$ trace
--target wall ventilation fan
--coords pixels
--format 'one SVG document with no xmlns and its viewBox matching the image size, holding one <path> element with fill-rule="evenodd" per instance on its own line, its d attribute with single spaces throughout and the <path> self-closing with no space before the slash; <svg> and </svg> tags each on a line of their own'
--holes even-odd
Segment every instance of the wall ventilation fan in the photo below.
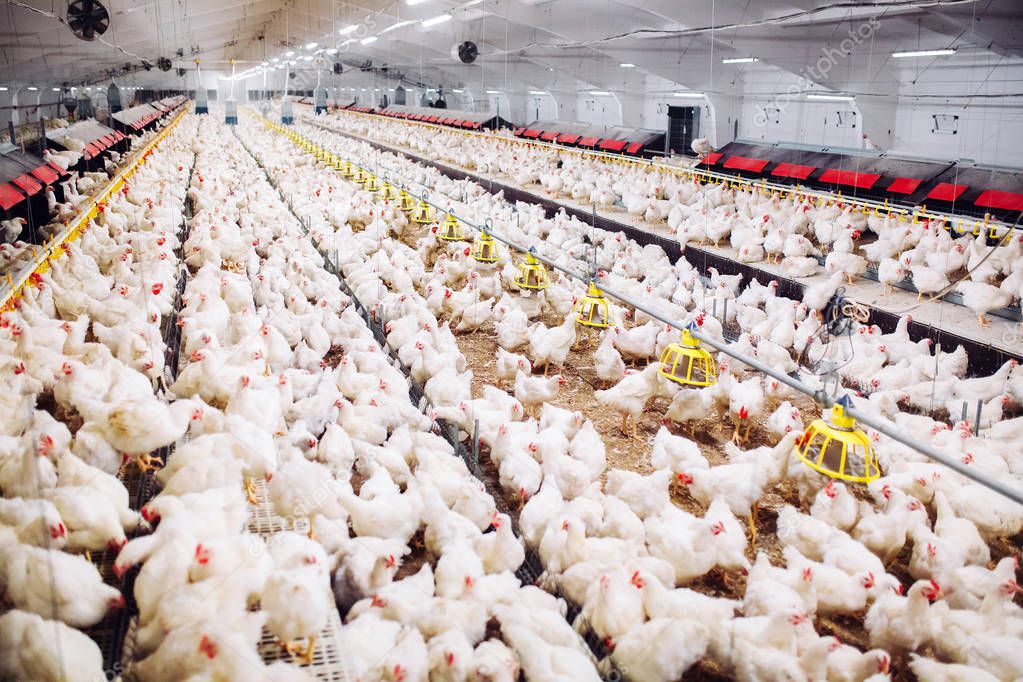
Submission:
<svg viewBox="0 0 1023 682">
<path fill-rule="evenodd" d="M 478 56 L 479 52 L 478 47 L 474 42 L 469 41 L 465 41 L 453 47 L 452 54 L 464 64 L 470 64 L 474 62 Z"/>
<path fill-rule="evenodd" d="M 96 36 L 104 34 L 109 26 L 109 15 L 105 6 L 97 0 L 74 0 L 68 4 L 67 15 L 67 23 L 72 32 L 80 39 L 88 41 L 94 40 Z"/>
<path fill-rule="evenodd" d="M 157 61 L 157 66 L 160 71 L 166 72 L 170 71 L 172 67 L 172 63 L 170 59 L 165 57 L 160 57 Z"/>
<path fill-rule="evenodd" d="M 340 75 L 343 71 L 342 62 L 338 61 L 333 63 L 333 74 Z"/>
</svg>

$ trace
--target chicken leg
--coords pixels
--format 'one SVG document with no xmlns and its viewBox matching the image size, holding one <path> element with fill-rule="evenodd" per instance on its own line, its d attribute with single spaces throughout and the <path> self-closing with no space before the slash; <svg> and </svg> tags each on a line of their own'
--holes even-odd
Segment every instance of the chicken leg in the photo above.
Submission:
<svg viewBox="0 0 1023 682">
<path fill-rule="evenodd" d="M 985 314 L 982 313 L 978 315 L 978 323 L 981 328 L 985 328 L 991 325 L 987 318 Z"/>
<path fill-rule="evenodd" d="M 628 418 L 628 414 L 623 412 L 622 419 L 621 428 L 623 435 L 629 436 Z"/>
<path fill-rule="evenodd" d="M 316 635 L 309 635 L 306 648 L 305 648 L 304 652 L 300 651 L 301 656 L 301 660 L 304 665 L 310 665 L 313 661 L 315 648 L 317 637 Z"/>
<path fill-rule="evenodd" d="M 255 495 L 256 491 L 255 481 L 249 477 L 245 477 L 244 486 L 248 502 L 252 504 L 258 504 L 259 502 Z"/>
<path fill-rule="evenodd" d="M 751 506 L 751 510 L 748 519 L 751 537 L 751 545 L 755 545 L 757 536 L 755 517 L 757 513 L 757 504 L 755 503 Z"/>
</svg>

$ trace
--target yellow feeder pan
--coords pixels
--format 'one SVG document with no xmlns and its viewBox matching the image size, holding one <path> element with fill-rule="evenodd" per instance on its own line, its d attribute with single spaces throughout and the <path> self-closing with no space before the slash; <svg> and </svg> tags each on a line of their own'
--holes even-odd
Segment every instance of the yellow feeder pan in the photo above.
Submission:
<svg viewBox="0 0 1023 682">
<path fill-rule="evenodd" d="M 444 241 L 461 241 L 466 239 L 465 235 L 457 218 L 452 214 L 448 214 L 437 233 L 437 238 Z"/>
<path fill-rule="evenodd" d="M 361 168 L 356 166 L 352 168 L 352 173 L 350 178 L 352 182 L 362 184 L 365 179 L 365 175 Z"/>
<path fill-rule="evenodd" d="M 830 477 L 849 482 L 867 483 L 881 477 L 880 467 L 870 439 L 864 431 L 856 427 L 855 420 L 844 412 L 852 404 L 848 396 L 843 396 L 832 406 L 830 419 L 818 418 L 809 426 L 801 440 L 796 442 L 797 454 L 807 466 Z"/>
<path fill-rule="evenodd" d="M 471 256 L 472 259 L 481 263 L 496 263 L 499 259 L 499 255 L 496 242 L 484 227 L 479 233 L 474 241 Z"/>
<path fill-rule="evenodd" d="M 413 197 L 402 188 L 400 195 L 401 199 L 401 210 L 408 212 L 412 212 L 416 207 L 415 201 Z"/>
<path fill-rule="evenodd" d="M 514 282 L 519 288 L 530 290 L 541 290 L 547 288 L 549 284 L 549 280 L 548 273 L 545 266 L 535 257 L 535 249 L 531 247 L 524 261 L 519 264 L 519 273 Z"/>
<path fill-rule="evenodd" d="M 671 343 L 665 348 L 660 359 L 661 365 L 660 374 L 666 378 L 682 385 L 700 387 L 708 386 L 716 383 L 716 376 L 717 364 L 711 355 L 701 347 L 700 341 L 691 335 L 692 322 L 688 327 L 682 330 L 680 343 Z"/>
<path fill-rule="evenodd" d="M 391 184 L 389 182 L 385 182 L 381 194 L 381 198 L 387 201 L 391 201 L 396 199 L 399 197 L 399 193 L 397 189 Z"/>
<path fill-rule="evenodd" d="M 412 217 L 413 222 L 420 224 L 428 224 L 434 222 L 433 208 L 424 199 L 420 201 L 418 206 L 414 209 Z"/>
<path fill-rule="evenodd" d="M 351 162 L 346 160 L 344 163 L 344 167 L 342 170 L 342 175 L 345 177 L 351 177 L 355 169 Z"/>
<path fill-rule="evenodd" d="M 371 192 L 378 192 L 381 190 L 381 186 L 376 176 L 371 174 L 366 174 L 364 181 L 364 189 Z"/>
<path fill-rule="evenodd" d="M 589 283 L 587 294 L 578 302 L 576 322 L 589 327 L 604 328 L 611 326 L 614 322 L 609 301 L 596 286 L 595 281 L 591 279 Z"/>
</svg>

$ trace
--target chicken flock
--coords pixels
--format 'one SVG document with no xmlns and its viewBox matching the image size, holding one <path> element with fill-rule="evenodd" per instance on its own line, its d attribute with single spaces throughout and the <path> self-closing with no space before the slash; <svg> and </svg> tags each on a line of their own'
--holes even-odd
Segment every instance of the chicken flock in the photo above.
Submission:
<svg viewBox="0 0 1023 682">
<path fill-rule="evenodd" d="M 90 560 L 92 553 L 115 553 L 114 574 L 136 573 L 131 601 L 138 613 L 126 674 L 138 680 L 312 679 L 327 636 L 336 636 L 346 674 L 352 680 L 599 680 L 614 673 L 636 681 L 676 680 L 699 664 L 740 680 L 885 680 L 903 663 L 920 679 L 1014 679 L 1023 675 L 1015 648 L 1023 634 L 1015 553 L 1003 549 L 1023 528 L 1023 508 L 872 431 L 885 475 L 861 492 L 813 473 L 791 455 L 804 423 L 788 389 L 719 354 L 721 380 L 706 389 L 681 389 L 659 375 L 656 357 L 680 332 L 631 309 L 615 309 L 618 325 L 604 332 L 587 360 L 605 386 L 591 407 L 620 414 L 623 434 L 635 434 L 655 401 L 669 405 L 649 450 L 650 474 L 608 467 L 606 442 L 587 414 L 558 405 L 582 335 L 570 313 L 583 285 L 560 276 L 542 293 L 525 296 L 512 283 L 518 270 L 508 261 L 489 268 L 473 263 L 466 244 L 437 241 L 435 224 L 412 223 L 397 205 L 344 179 L 255 117 L 244 116 L 233 131 L 211 117 L 185 116 L 101 215 L 0 322 L 5 429 L 0 441 L 0 533 L 5 537 L 0 580 L 9 609 L 0 620 L 0 678 L 94 680 L 105 674 L 100 649 L 83 632 L 126 603 Z M 740 329 L 734 348 L 785 371 L 799 371 L 799 354 L 831 352 L 817 331 L 836 283 L 808 289 L 802 302 L 712 271 L 708 279 L 660 251 L 527 204 L 512 205 L 471 182 L 454 182 L 423 165 L 302 122 L 295 131 L 343 157 L 401 178 L 464 216 L 579 271 L 595 262 L 603 282 L 724 343 L 726 326 Z M 843 381 L 864 390 L 858 404 L 979 469 L 1018 486 L 1023 468 L 1023 394 L 1023 371 L 1010 362 L 992 376 L 967 379 L 963 349 L 934 356 L 926 343 L 912 343 L 903 324 L 891 335 L 861 324 L 853 331 Z M 459 344 L 486 327 L 496 333 L 495 384 L 473 398 L 473 377 Z M 498 485 L 487 487 L 435 428 L 438 420 L 478 433 Z M 713 413 L 734 423 L 725 463 L 712 462 L 693 438 L 679 435 Z M 775 506 L 784 561 L 756 549 L 757 508 L 785 482 L 795 493 Z M 867 632 L 867 651 L 817 631 L 822 618 L 850 618 Z M 122 479 L 134 468 L 155 477 L 161 492 L 135 509 Z M 704 585 L 711 574 L 746 585 L 739 599 L 714 597 Z M 252 531 L 252 514 L 263 505 L 285 522 L 271 533 Z M 178 362 L 167 364 L 164 328 L 180 327 Z M 534 586 L 519 579 L 528 554 L 544 569 Z M 979 434 L 959 408 L 984 401 Z M 746 450 L 753 424 L 774 440 Z M 699 515 L 676 504 L 678 489 L 697 501 Z M 359 309 L 384 326 L 383 349 Z M 422 387 L 428 402 L 410 403 L 411 382 Z M 890 572 L 908 550 L 907 575 Z M 266 640 L 281 654 L 265 662 Z M 582 636 L 599 639 L 597 657 Z"/>
<path fill-rule="evenodd" d="M 1023 300 L 1023 235 L 1014 229 L 979 227 L 975 219 L 954 220 L 928 219 L 916 221 L 895 212 L 861 211 L 859 206 L 839 198 L 825 202 L 793 192 L 781 197 L 778 192 L 755 186 L 749 191 L 723 184 L 701 182 L 698 177 L 643 164 L 624 165 L 595 155 L 566 154 L 548 146 L 527 147 L 508 135 L 470 135 L 439 126 L 420 126 L 385 118 L 337 113 L 327 118 L 332 126 L 391 145 L 406 147 L 431 159 L 487 174 L 504 175 L 523 188 L 539 187 L 553 198 L 566 197 L 599 209 L 618 209 L 654 229 L 663 228 L 682 245 L 728 244 L 730 257 L 745 263 L 780 263 L 783 274 L 799 280 L 822 272 L 819 256 L 824 258 L 823 271 L 837 282 L 855 280 L 871 267 L 888 294 L 896 283 L 910 283 L 922 295 L 941 295 L 952 290 L 959 292 L 963 304 L 977 314 L 979 326 L 988 326 L 987 313 Z"/>
</svg>

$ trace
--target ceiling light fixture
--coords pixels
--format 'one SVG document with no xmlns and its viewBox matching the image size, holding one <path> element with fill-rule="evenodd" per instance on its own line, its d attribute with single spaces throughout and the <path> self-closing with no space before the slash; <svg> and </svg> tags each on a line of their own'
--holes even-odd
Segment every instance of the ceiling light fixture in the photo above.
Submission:
<svg viewBox="0 0 1023 682">
<path fill-rule="evenodd" d="M 310 42 L 305 45 L 305 49 L 307 50 L 311 50 L 317 47 L 319 43 L 315 42 Z"/>
<path fill-rule="evenodd" d="M 406 0 L 406 4 L 410 6 L 414 6 L 425 2 L 428 0 Z"/>
<path fill-rule="evenodd" d="M 29 86 L 28 85 L 27 90 L 32 91 L 37 91 L 38 89 L 37 87 L 33 86 Z"/>
<path fill-rule="evenodd" d="M 380 31 L 381 35 L 416 22 L 412 20 L 407 20 L 398 22 Z"/>
<path fill-rule="evenodd" d="M 674 97 L 687 98 L 703 98 L 705 93 L 699 92 L 674 92 L 673 95 Z"/>
<path fill-rule="evenodd" d="M 335 55 L 339 51 L 335 48 L 330 48 L 326 50 L 326 53 L 330 55 Z"/>
<path fill-rule="evenodd" d="M 293 56 L 294 56 L 295 52 L 293 50 L 291 51 L 287 51 L 284 56 L 289 58 Z"/>
<path fill-rule="evenodd" d="M 851 96 L 839 95 L 813 94 L 807 94 L 807 100 L 830 101 L 851 101 L 855 98 Z"/>
<path fill-rule="evenodd" d="M 486 94 L 493 95 L 501 94 L 500 91 L 492 90 L 486 90 Z"/>
<path fill-rule="evenodd" d="M 50 89 L 54 92 L 59 92 L 62 90 L 58 87 L 54 87 Z"/>
<path fill-rule="evenodd" d="M 544 95 L 548 94 L 544 91 L 532 90 L 528 92 L 531 95 Z"/>
<path fill-rule="evenodd" d="M 610 96 L 612 93 L 608 91 L 601 91 L 597 90 L 599 91 L 590 91 L 589 95 L 598 96 Z"/>
<path fill-rule="evenodd" d="M 444 14 L 422 21 L 421 24 L 424 28 L 428 28 L 448 21 L 453 18 L 451 14 Z"/>
<path fill-rule="evenodd" d="M 370 36 L 366 38 L 365 38 L 360 41 L 360 44 L 364 45 L 368 45 L 373 43 L 377 41 L 378 37 L 374 36 Z"/>
<path fill-rule="evenodd" d="M 620 63 L 620 68 L 634 68 L 636 64 L 630 63 Z"/>
<path fill-rule="evenodd" d="M 949 48 L 947 49 L 941 49 L 923 50 L 896 52 L 892 53 L 892 58 L 909 58 L 916 57 L 939 56 L 944 56 L 956 54 L 956 48 Z"/>
<path fill-rule="evenodd" d="M 465 91 L 461 89 L 454 89 L 451 91 L 457 94 L 461 94 Z"/>
<path fill-rule="evenodd" d="M 754 63 L 759 61 L 758 57 L 751 56 L 749 57 L 742 57 L 726 58 L 722 59 L 722 64 L 735 64 Z"/>
<path fill-rule="evenodd" d="M 357 30 L 358 28 L 357 24 L 353 24 L 345 27 L 339 30 L 339 35 L 347 35 Z"/>
<path fill-rule="evenodd" d="M 0 91 L 6 92 L 9 89 L 5 86 L 0 86 Z"/>
</svg>

